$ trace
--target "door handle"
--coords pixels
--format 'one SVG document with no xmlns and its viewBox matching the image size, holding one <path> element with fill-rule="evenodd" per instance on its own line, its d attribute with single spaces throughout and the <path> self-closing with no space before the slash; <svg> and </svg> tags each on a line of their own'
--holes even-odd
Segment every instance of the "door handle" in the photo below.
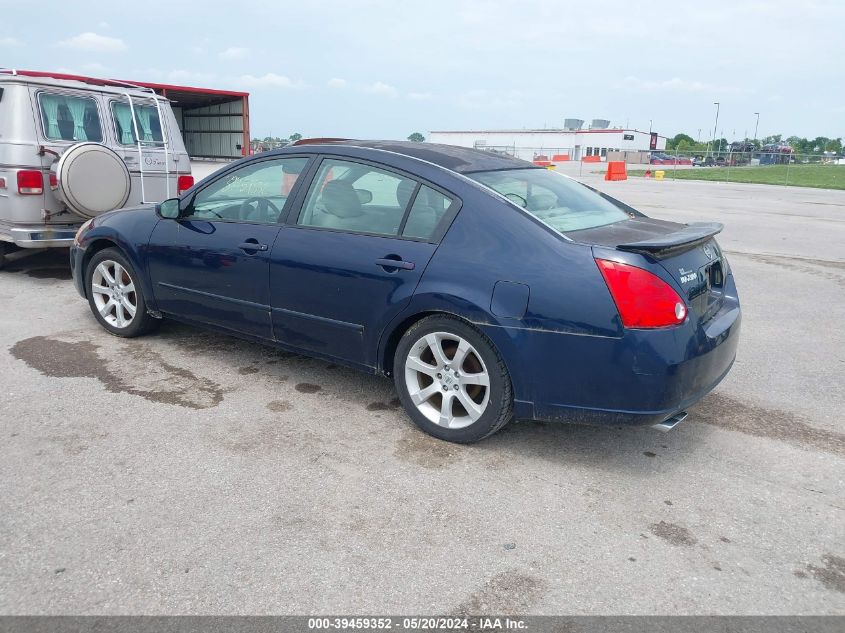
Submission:
<svg viewBox="0 0 845 633">
<path fill-rule="evenodd" d="M 260 244 L 256 241 L 247 240 L 239 245 L 238 248 L 245 251 L 267 251 L 269 247 L 265 244 Z"/>
<path fill-rule="evenodd" d="M 376 265 L 380 266 L 386 269 L 388 268 L 408 270 L 414 270 L 415 264 L 411 262 L 404 261 L 400 259 L 386 258 L 380 258 L 375 261 Z"/>
</svg>

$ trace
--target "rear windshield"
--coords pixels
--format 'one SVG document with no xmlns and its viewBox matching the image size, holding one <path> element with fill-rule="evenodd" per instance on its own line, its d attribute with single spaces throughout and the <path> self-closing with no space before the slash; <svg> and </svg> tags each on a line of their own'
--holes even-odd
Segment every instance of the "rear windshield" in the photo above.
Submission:
<svg viewBox="0 0 845 633">
<path fill-rule="evenodd" d="M 471 178 L 492 189 L 510 200 L 553 228 L 561 232 L 574 231 L 601 226 L 629 219 L 626 213 L 599 195 L 577 182 L 548 169 L 528 169 L 481 172 L 466 174 Z"/>
</svg>

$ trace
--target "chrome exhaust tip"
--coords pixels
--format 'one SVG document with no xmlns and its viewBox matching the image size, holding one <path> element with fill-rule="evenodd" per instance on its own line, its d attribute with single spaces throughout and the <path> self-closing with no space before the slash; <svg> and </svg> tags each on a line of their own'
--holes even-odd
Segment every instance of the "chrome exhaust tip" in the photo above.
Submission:
<svg viewBox="0 0 845 633">
<path fill-rule="evenodd" d="M 651 427 L 663 432 L 667 432 L 673 429 L 680 423 L 685 420 L 688 415 L 688 413 L 684 411 L 676 414 L 661 423 L 655 424 Z"/>
</svg>

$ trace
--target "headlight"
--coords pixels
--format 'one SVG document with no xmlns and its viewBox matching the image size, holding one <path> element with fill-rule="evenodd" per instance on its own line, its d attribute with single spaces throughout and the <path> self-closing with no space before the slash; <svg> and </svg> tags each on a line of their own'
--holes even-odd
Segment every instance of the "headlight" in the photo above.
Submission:
<svg viewBox="0 0 845 633">
<path fill-rule="evenodd" d="M 74 240 L 74 245 L 78 247 L 80 244 L 81 237 L 88 231 L 93 221 L 93 218 L 85 222 L 78 230 L 75 235 Z"/>
</svg>

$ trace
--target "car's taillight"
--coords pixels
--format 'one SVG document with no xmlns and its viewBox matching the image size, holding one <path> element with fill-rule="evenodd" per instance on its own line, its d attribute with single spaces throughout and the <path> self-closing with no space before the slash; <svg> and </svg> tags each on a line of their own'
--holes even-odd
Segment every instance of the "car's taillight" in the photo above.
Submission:
<svg viewBox="0 0 845 633">
<path fill-rule="evenodd" d="M 625 328 L 657 328 L 673 326 L 683 323 L 687 315 L 687 309 L 682 299 L 671 286 L 655 275 L 643 269 L 634 266 L 597 258 L 596 261 L 614 300 Z"/>
<path fill-rule="evenodd" d="M 58 187 L 57 175 L 56 174 L 51 172 L 49 175 L 49 185 L 51 190 L 55 191 Z"/>
<path fill-rule="evenodd" d="M 4 178 L 0 178 L 0 189 L 6 189 L 6 179 Z"/>
<path fill-rule="evenodd" d="M 189 189 L 194 185 L 194 180 L 193 176 L 189 175 L 180 175 L 177 180 L 177 189 L 178 195 L 180 195 Z"/>
<path fill-rule="evenodd" d="M 17 173 L 18 192 L 22 195 L 40 195 L 43 193 L 44 181 L 42 172 L 39 170 L 22 170 Z"/>
</svg>

